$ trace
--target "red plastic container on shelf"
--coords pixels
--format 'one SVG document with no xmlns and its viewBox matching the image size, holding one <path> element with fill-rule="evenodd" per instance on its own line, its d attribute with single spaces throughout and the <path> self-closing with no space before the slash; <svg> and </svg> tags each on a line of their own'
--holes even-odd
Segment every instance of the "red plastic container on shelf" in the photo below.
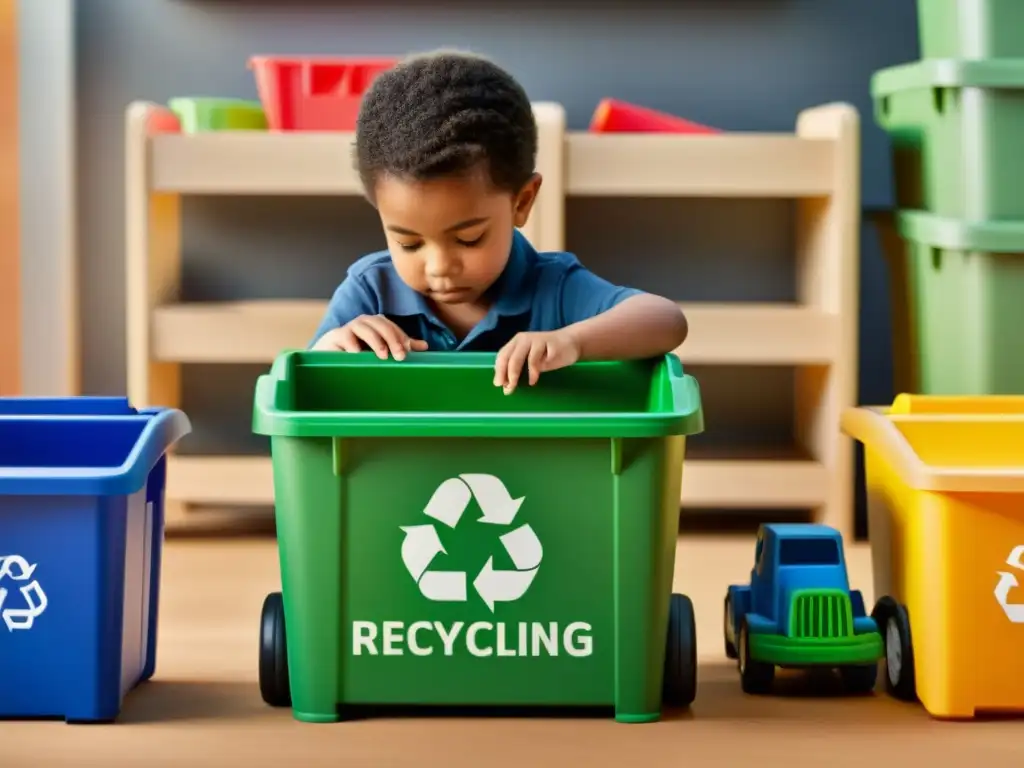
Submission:
<svg viewBox="0 0 1024 768">
<path fill-rule="evenodd" d="M 665 113 L 614 99 L 606 98 L 600 102 L 593 116 L 589 131 L 599 133 L 668 133 L 698 135 L 719 134 L 720 130 Z"/>
<path fill-rule="evenodd" d="M 249 66 L 254 72 L 258 93 L 267 117 L 268 129 L 276 131 L 354 131 L 362 95 L 377 76 L 397 64 L 398 58 L 371 58 L 341 57 L 335 58 L 256 56 L 250 59 Z"/>
</svg>

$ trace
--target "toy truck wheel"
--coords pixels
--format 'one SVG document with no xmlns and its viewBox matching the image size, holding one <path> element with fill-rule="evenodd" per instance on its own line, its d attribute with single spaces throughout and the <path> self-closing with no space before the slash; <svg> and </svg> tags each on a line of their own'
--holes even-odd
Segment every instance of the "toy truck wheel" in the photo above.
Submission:
<svg viewBox="0 0 1024 768">
<path fill-rule="evenodd" d="M 694 611 L 691 600 L 687 596 L 680 594 L 672 594 L 670 600 L 668 630 L 664 671 L 663 700 L 666 705 L 677 707 L 688 707 L 696 698 L 697 674 L 696 631 Z"/>
<path fill-rule="evenodd" d="M 774 684 L 775 669 L 774 665 L 752 659 L 750 655 L 750 635 L 747 623 L 745 619 L 740 624 L 738 639 L 738 663 L 741 679 L 741 687 L 744 692 L 750 694 L 766 694 L 772 691 Z"/>
<path fill-rule="evenodd" d="M 734 640 L 730 639 L 731 631 L 733 624 L 731 597 L 727 594 L 724 601 L 723 620 L 723 631 L 725 655 L 729 659 L 734 660 L 738 658 L 738 652 Z"/>
<path fill-rule="evenodd" d="M 856 665 L 841 667 L 839 671 L 844 687 L 849 694 L 863 694 L 872 692 L 877 684 L 878 668 L 877 664 L 869 665 Z"/>
<path fill-rule="evenodd" d="M 912 640 L 910 622 L 906 608 L 892 597 L 884 596 L 878 600 L 872 614 L 883 637 L 885 646 L 886 688 L 892 697 L 905 701 L 915 701 L 917 697 Z"/>
<path fill-rule="evenodd" d="M 275 707 L 287 707 L 291 705 L 290 686 L 287 658 L 284 606 L 281 593 L 271 593 L 265 599 L 262 610 L 260 633 L 259 680 L 261 695 L 265 703 Z"/>
</svg>

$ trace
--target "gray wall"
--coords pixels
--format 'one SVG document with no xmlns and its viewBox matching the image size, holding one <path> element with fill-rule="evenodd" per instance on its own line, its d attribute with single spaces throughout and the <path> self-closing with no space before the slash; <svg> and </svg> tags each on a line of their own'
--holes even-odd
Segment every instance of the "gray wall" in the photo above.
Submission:
<svg viewBox="0 0 1024 768">
<path fill-rule="evenodd" d="M 89 392 L 119 393 L 124 388 L 122 114 L 129 100 L 206 94 L 256 97 L 247 55 L 274 52 L 376 54 L 448 46 L 470 47 L 494 57 L 519 77 L 533 98 L 564 103 L 571 128 L 584 128 L 599 98 L 611 95 L 728 129 L 788 131 L 801 108 L 836 100 L 852 101 L 863 114 L 864 207 L 881 209 L 891 204 L 887 144 L 872 120 L 868 86 L 872 71 L 917 57 L 915 8 L 912 0 L 596 0 L 573 2 L 550 0 L 448 0 L 430 5 L 399 0 L 371 2 L 276 2 L 193 0 L 92 0 L 78 4 L 78 138 L 84 385 Z M 569 203 L 569 247 L 602 274 L 683 299 L 789 299 L 794 285 L 779 276 L 792 256 L 790 205 L 771 201 L 579 201 Z M 382 244 L 372 211 L 360 200 L 192 199 L 186 204 L 186 297 L 212 299 L 265 296 L 326 296 L 355 257 Z M 749 440 L 770 440 L 787 434 L 788 371 L 766 369 L 745 377 L 721 370 L 699 372 L 716 428 L 712 441 L 749 424 Z M 199 428 L 191 449 L 259 449 L 260 443 L 227 446 L 232 434 L 245 434 L 253 368 L 188 371 L 185 398 Z M 891 397 L 891 371 L 885 275 L 874 232 L 864 228 L 861 399 L 876 402 Z"/>
</svg>

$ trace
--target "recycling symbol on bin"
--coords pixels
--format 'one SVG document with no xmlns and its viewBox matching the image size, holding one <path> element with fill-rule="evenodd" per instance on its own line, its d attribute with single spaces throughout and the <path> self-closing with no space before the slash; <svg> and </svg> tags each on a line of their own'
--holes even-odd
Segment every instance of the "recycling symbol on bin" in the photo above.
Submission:
<svg viewBox="0 0 1024 768">
<path fill-rule="evenodd" d="M 37 565 L 32 565 L 19 555 L 0 556 L 0 614 L 10 633 L 16 630 L 32 630 L 35 621 L 47 608 L 48 600 L 38 581 L 32 579 Z M 6 579 L 15 582 L 30 582 L 19 587 L 25 606 L 24 608 L 4 607 L 9 593 L 2 585 Z"/>
<path fill-rule="evenodd" d="M 1011 623 L 1017 624 L 1024 623 L 1024 603 L 1012 604 L 1008 602 L 1009 593 L 1011 589 L 1018 586 L 1018 580 L 1013 574 L 1007 571 L 998 571 L 999 581 L 994 592 L 995 598 Z M 1020 571 L 1024 571 L 1024 544 L 1015 547 L 1007 558 L 1006 564 Z"/>
<path fill-rule="evenodd" d="M 513 499 L 501 479 L 489 474 L 462 474 L 457 477 L 447 479 L 436 489 L 424 510 L 426 516 L 452 529 L 459 523 L 471 500 L 475 499 L 483 515 L 476 522 L 506 528 L 512 525 L 524 498 Z M 491 556 L 472 582 L 474 589 L 493 613 L 498 602 L 512 602 L 524 596 L 533 581 L 542 560 L 543 550 L 541 543 L 529 524 L 523 524 L 499 536 L 516 570 L 496 570 Z M 401 548 L 402 560 L 425 598 L 440 602 L 463 602 L 467 600 L 467 574 L 461 571 L 430 570 L 430 565 L 438 554 L 447 554 L 433 522 L 400 528 L 406 535 Z"/>
</svg>

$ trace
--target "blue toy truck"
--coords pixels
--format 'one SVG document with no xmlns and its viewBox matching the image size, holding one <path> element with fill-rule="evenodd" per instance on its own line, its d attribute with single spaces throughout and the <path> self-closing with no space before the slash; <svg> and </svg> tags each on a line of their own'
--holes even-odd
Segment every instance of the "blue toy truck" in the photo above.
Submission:
<svg viewBox="0 0 1024 768">
<path fill-rule="evenodd" d="M 829 526 L 810 524 L 766 524 L 758 530 L 754 563 L 749 586 L 730 585 L 725 599 L 724 612 L 725 654 L 731 659 L 737 659 L 743 691 L 754 695 L 772 692 L 776 668 L 833 668 L 839 670 L 845 689 L 851 693 L 865 693 L 875 688 L 878 660 L 884 655 L 884 644 L 876 622 L 866 613 L 862 593 L 849 587 L 841 534 Z"/>
</svg>

